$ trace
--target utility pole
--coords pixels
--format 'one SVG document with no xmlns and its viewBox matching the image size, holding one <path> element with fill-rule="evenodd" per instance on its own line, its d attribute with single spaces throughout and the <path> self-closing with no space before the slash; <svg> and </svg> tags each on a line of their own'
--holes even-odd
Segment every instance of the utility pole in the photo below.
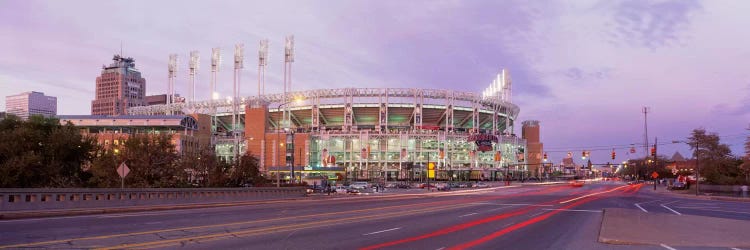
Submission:
<svg viewBox="0 0 750 250">
<path fill-rule="evenodd" d="M 649 111 L 650 107 L 644 106 L 642 110 L 644 114 L 644 152 L 645 156 L 644 161 L 649 158 L 648 157 L 649 152 L 648 147 L 649 143 L 648 142 L 648 136 L 647 115 Z M 638 176 L 638 174 L 637 167 L 634 166 L 635 173 L 636 177 L 636 184 L 638 181 L 639 174 Z"/>
<path fill-rule="evenodd" d="M 654 150 L 654 157 L 653 155 L 654 160 L 653 164 L 654 168 L 654 173 L 656 172 L 657 162 L 657 147 L 658 137 L 655 137 Z M 653 178 L 654 186 L 654 190 L 656 190 L 656 178 Z"/>
</svg>

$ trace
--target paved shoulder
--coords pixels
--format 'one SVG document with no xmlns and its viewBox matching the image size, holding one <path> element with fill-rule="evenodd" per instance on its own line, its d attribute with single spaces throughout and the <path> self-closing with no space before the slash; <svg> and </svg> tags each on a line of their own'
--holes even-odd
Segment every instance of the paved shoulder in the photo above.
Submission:
<svg viewBox="0 0 750 250">
<path fill-rule="evenodd" d="M 746 230 L 750 227 L 750 221 L 728 219 L 689 215 L 679 215 L 644 213 L 636 209 L 609 208 L 605 210 L 599 237 L 600 242 L 615 244 L 638 244 L 657 245 L 664 244 L 672 246 L 731 247 L 745 248 L 750 247 L 750 231 Z"/>
</svg>

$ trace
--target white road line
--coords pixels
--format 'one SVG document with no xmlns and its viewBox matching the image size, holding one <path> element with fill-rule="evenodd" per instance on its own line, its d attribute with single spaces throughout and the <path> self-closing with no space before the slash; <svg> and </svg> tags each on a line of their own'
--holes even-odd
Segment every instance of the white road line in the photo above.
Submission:
<svg viewBox="0 0 750 250">
<path fill-rule="evenodd" d="M 444 247 L 442 247 L 437 249 L 435 250 L 442 250 L 446 248 Z"/>
<path fill-rule="evenodd" d="M 633 204 L 644 212 L 648 213 L 648 211 L 646 210 L 637 203 L 635 204 Z"/>
<path fill-rule="evenodd" d="M 580 212 L 587 212 L 600 213 L 603 211 L 599 210 L 588 210 L 570 209 L 543 209 L 541 210 L 554 211 L 563 211 Z"/>
<path fill-rule="evenodd" d="M 460 217 L 462 217 L 474 215 L 479 214 L 477 213 L 471 213 L 467 214 L 459 216 Z"/>
<path fill-rule="evenodd" d="M 612 192 L 622 188 L 628 187 L 626 186 L 619 186 L 621 187 L 614 188 L 610 190 L 593 193 L 585 195 L 579 197 L 564 201 L 558 203 L 562 204 L 574 201 L 588 197 L 601 194 Z"/>
<path fill-rule="evenodd" d="M 502 227 L 507 227 L 511 225 L 513 225 L 513 223 L 509 223 L 507 224 L 506 224 Z"/>
<path fill-rule="evenodd" d="M 474 203 L 470 203 L 472 204 L 489 205 L 508 206 L 554 206 L 552 205 L 547 205 L 533 204 L 515 203 L 499 203 L 481 202 L 478 202 Z"/>
<path fill-rule="evenodd" d="M 546 212 L 543 211 L 532 215 L 529 216 L 531 217 L 535 217 L 540 215 Z"/>
<path fill-rule="evenodd" d="M 144 223 L 148 225 L 160 224 L 163 222 L 146 222 L 148 223 Z"/>
<path fill-rule="evenodd" d="M 666 204 L 663 204 L 659 205 L 670 211 L 678 215 L 682 215 L 682 214 L 666 206 L 664 205 Z"/>
<path fill-rule="evenodd" d="M 661 244 L 659 245 L 667 249 L 672 250 L 676 250 L 676 249 L 669 246 L 665 244 Z"/>
<path fill-rule="evenodd" d="M 392 231 L 396 230 L 401 229 L 400 227 L 398 228 L 394 228 L 378 231 L 365 234 L 363 234 L 363 236 L 376 234 L 385 232 Z"/>
<path fill-rule="evenodd" d="M 737 248 L 730 248 L 733 250 L 741 250 L 743 249 Z"/>
<path fill-rule="evenodd" d="M 505 207 L 500 207 L 488 210 L 486 211 L 494 211 L 507 208 L 512 207 L 510 206 L 503 206 Z"/>
</svg>

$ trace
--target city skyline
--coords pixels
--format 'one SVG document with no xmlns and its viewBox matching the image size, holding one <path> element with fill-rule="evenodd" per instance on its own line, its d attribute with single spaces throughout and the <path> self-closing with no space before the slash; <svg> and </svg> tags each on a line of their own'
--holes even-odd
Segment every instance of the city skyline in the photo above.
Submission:
<svg viewBox="0 0 750 250">
<path fill-rule="evenodd" d="M 103 64 L 123 49 L 123 56 L 134 58 L 148 84 L 146 96 L 166 93 L 168 54 L 178 53 L 180 67 L 176 86 L 178 94 L 187 95 L 189 51 L 200 51 L 202 67 L 197 76 L 199 88 L 208 89 L 211 47 L 221 47 L 224 60 L 219 77 L 219 90 L 223 97 L 231 95 L 231 57 L 235 43 L 245 43 L 245 69 L 242 73 L 242 96 L 256 95 L 257 44 L 262 38 L 271 40 L 266 93 L 281 92 L 283 36 L 295 35 L 297 56 L 292 77 L 294 90 L 364 86 L 457 89 L 481 93 L 503 67 L 509 69 L 513 78 L 514 94 L 513 101 L 521 107 L 519 121 L 540 119 L 542 141 L 552 161 L 556 163 L 572 148 L 574 157 L 587 147 L 643 143 L 643 106 L 649 106 L 649 132 L 651 144 L 655 135 L 662 142 L 685 139 L 691 130 L 700 127 L 720 134 L 736 155 L 742 154 L 750 114 L 750 74 L 744 68 L 748 61 L 750 34 L 739 32 L 747 20 L 738 5 L 749 5 L 744 2 L 720 5 L 714 2 L 684 1 L 631 2 L 623 1 L 560 3 L 546 4 L 520 1 L 494 2 L 420 2 L 376 4 L 372 2 L 335 2 L 326 6 L 303 2 L 285 2 L 268 4 L 224 2 L 220 5 L 198 2 L 171 11 L 170 7 L 184 2 L 65 2 L 7 1 L 0 4 L 0 34 L 11 39 L 0 40 L 0 82 L 3 96 L 26 91 L 43 91 L 59 98 L 58 114 L 88 114 L 94 96 L 95 80 Z M 677 150 L 689 157 L 688 147 L 667 145 L 659 147 L 661 155 L 670 156 Z M 609 149 L 592 153 L 596 162 L 609 161 Z M 625 160 L 625 150 L 618 150 L 616 163 Z M 198 91 L 198 99 L 208 99 L 207 91 Z M 639 148 L 635 158 L 644 156 L 643 148 Z"/>
</svg>

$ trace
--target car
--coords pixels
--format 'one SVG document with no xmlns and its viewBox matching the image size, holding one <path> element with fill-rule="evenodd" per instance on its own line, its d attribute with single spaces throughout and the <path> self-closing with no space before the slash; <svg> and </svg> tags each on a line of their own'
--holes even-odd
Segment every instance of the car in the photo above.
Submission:
<svg viewBox="0 0 750 250">
<path fill-rule="evenodd" d="M 486 188 L 491 187 L 487 184 L 482 182 L 479 182 L 475 184 L 475 187 L 480 188 Z"/>
<path fill-rule="evenodd" d="M 582 187 L 584 185 L 584 181 L 579 180 L 575 180 L 570 182 L 570 185 L 574 187 Z"/>
<path fill-rule="evenodd" d="M 387 183 L 385 186 L 385 188 L 395 188 L 399 185 L 396 183 Z"/>
<path fill-rule="evenodd" d="M 686 184 L 683 182 L 681 182 L 677 181 L 676 183 L 675 181 L 670 189 L 675 190 L 682 190 L 686 189 Z"/>
<path fill-rule="evenodd" d="M 334 186 L 333 192 L 338 193 L 348 193 L 348 191 L 349 187 L 343 186 L 336 186 L 335 188 Z"/>
<path fill-rule="evenodd" d="M 346 193 L 356 194 L 361 193 L 361 190 L 356 188 L 350 187 L 346 190 Z"/>
<path fill-rule="evenodd" d="M 442 191 L 450 191 L 451 189 L 451 185 L 447 184 L 438 184 L 437 186 L 437 190 Z"/>
<path fill-rule="evenodd" d="M 350 186 L 351 188 L 356 189 L 363 190 L 368 188 L 369 186 L 370 185 L 366 182 L 353 182 Z"/>
<path fill-rule="evenodd" d="M 470 187 L 470 185 L 466 183 L 459 183 L 458 186 L 460 188 L 465 188 Z"/>
<path fill-rule="evenodd" d="M 402 183 L 398 184 L 397 183 L 396 187 L 402 189 L 408 189 L 412 188 L 412 186 L 408 184 Z"/>
<path fill-rule="evenodd" d="M 434 188 L 435 186 L 435 185 L 431 183 L 429 184 L 425 183 L 421 183 L 420 185 L 419 183 L 419 188 L 423 188 L 421 189 L 428 188 Z"/>
</svg>

